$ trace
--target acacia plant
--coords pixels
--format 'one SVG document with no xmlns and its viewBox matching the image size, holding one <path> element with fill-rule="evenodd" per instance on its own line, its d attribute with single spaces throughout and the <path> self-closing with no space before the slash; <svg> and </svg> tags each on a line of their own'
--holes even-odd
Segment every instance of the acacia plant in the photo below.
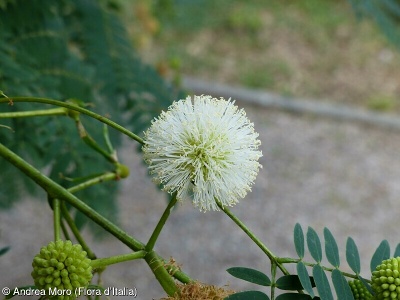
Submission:
<svg viewBox="0 0 400 300">
<path fill-rule="evenodd" d="M 237 204 L 250 191 L 261 165 L 258 161 L 262 154 L 259 148 L 261 143 L 252 123 L 234 101 L 208 96 L 180 97 L 184 94 L 170 86 L 136 56 L 118 16 L 118 3 L 114 1 L 76 0 L 0 0 L 0 88 L 0 160 L 2 183 L 11 177 L 13 184 L 2 184 L 0 188 L 0 202 L 3 208 L 17 201 L 20 184 L 29 185 L 32 193 L 37 186 L 45 190 L 53 220 L 54 240 L 32 254 L 32 282 L 19 290 L 29 290 L 42 298 L 74 299 L 82 294 L 82 290 L 94 290 L 97 298 L 106 293 L 103 285 L 91 282 L 95 273 L 103 274 L 109 265 L 143 258 L 170 299 L 333 299 L 335 293 L 338 299 L 400 299 L 400 246 L 391 254 L 388 242 L 382 241 L 371 260 L 371 277 L 365 278 L 360 275 L 360 259 L 356 243 L 349 237 L 346 244 L 346 260 L 352 272 L 343 272 L 335 239 L 328 229 L 324 229 L 324 248 L 315 229 L 309 228 L 305 235 L 300 224 L 295 224 L 293 236 L 296 258 L 280 257 L 268 247 L 240 220 L 228 208 Z M 270 273 L 239 266 L 227 269 L 232 276 L 267 287 L 269 294 L 259 291 L 231 291 L 197 282 L 175 264 L 170 264 L 153 249 L 177 201 L 190 201 L 202 211 L 216 210 L 227 215 L 254 242 L 270 261 Z M 111 196 L 119 179 L 128 179 L 129 170 L 118 158 L 116 149 L 122 134 L 127 135 L 143 152 L 143 161 L 149 165 L 149 172 L 155 182 L 170 195 L 170 200 L 147 242 L 141 241 L 115 224 L 113 201 L 98 201 Z M 109 257 L 98 258 L 81 233 L 82 225 L 91 220 L 130 248 L 131 252 Z M 287 264 L 296 264 L 296 271 L 293 275 L 287 268 Z M 313 261 L 305 260 L 306 244 Z M 17 295 L 5 289 L 7 300 Z M 0 255 L 5 255 L 9 248 L 0 248 Z M 45 167 L 50 171 L 48 176 L 39 170 Z M 329 265 L 322 263 L 324 251 Z M 136 134 L 146 129 L 144 136 Z"/>
</svg>

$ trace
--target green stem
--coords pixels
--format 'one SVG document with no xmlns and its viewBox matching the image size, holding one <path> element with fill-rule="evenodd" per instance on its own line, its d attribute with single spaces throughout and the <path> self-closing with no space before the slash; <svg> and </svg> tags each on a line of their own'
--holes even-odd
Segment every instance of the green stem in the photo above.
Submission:
<svg viewBox="0 0 400 300">
<path fill-rule="evenodd" d="M 166 270 L 167 270 L 169 274 L 181 282 L 186 284 L 194 281 L 193 280 L 189 275 L 188 275 L 182 271 L 181 271 L 179 267 L 172 265 L 168 265 L 168 262 L 164 261 L 164 266 Z M 162 259 L 161 256 L 160 259 Z"/>
<path fill-rule="evenodd" d="M 354 274 L 346 273 L 348 272 L 343 272 L 339 270 L 344 276 L 349 277 L 354 279 L 358 279 L 358 275 Z M 335 269 L 333 268 L 331 268 L 320 265 L 325 271 L 331 272 Z M 305 262 L 303 263 L 307 266 L 313 267 L 318 264 L 314 263 L 309 263 Z M 371 281 L 367 279 L 364 279 L 369 283 L 371 283 Z"/>
<path fill-rule="evenodd" d="M 109 135 L 108 126 L 107 127 L 104 123 L 103 130 L 103 137 L 109 152 L 114 154 L 115 156 L 115 151 L 112 145 Z"/>
<path fill-rule="evenodd" d="M 278 261 L 278 257 L 273 254 L 267 247 L 267 246 L 262 243 L 260 239 L 255 236 L 245 224 L 241 221 L 230 211 L 228 207 L 222 205 L 222 203 L 217 199 L 215 199 L 216 203 L 221 210 L 223 211 L 247 234 L 264 253 L 268 256 L 270 260 L 276 263 L 276 264 L 283 273 L 284 275 L 288 275 L 290 274 L 284 266 Z"/>
<path fill-rule="evenodd" d="M 105 157 L 108 161 L 112 163 L 116 163 L 117 162 L 113 154 L 114 153 L 109 153 L 100 146 L 88 133 L 84 127 L 82 123 L 79 119 L 79 118 L 76 120 L 76 124 L 79 134 L 79 135 L 84 142 L 86 144 L 93 149 Z"/>
<path fill-rule="evenodd" d="M 143 243 L 130 236 L 114 224 L 91 208 L 64 188 L 47 177 L 16 154 L 0 143 L 0 156 L 4 158 L 33 180 L 46 191 L 49 195 L 51 197 L 60 199 L 69 203 L 84 214 L 113 235 L 132 250 L 137 251 L 144 250 L 145 246 Z M 173 280 L 164 267 L 163 261 L 157 253 L 151 250 L 152 255 L 148 253 L 145 257 L 146 260 L 157 279 L 168 294 L 172 293 L 171 295 L 177 291 L 177 288 Z M 182 272 L 178 271 L 173 276 L 177 278 L 180 277 L 185 278 L 188 276 Z M 172 286 L 167 286 L 172 283 Z"/>
<path fill-rule="evenodd" d="M 140 143 L 144 144 L 143 139 L 138 136 L 120 125 L 112 121 L 105 117 L 95 113 L 91 111 L 73 104 L 56 100 L 34 97 L 12 97 L 8 98 L 0 98 L 0 103 L 10 103 L 10 99 L 13 102 L 29 102 L 49 104 L 51 105 L 68 108 L 68 109 L 76 111 L 98 120 L 110 126 Z"/>
<path fill-rule="evenodd" d="M 179 291 L 173 279 L 166 269 L 163 260 L 159 257 L 155 251 L 151 251 L 146 254 L 145 258 L 144 258 L 147 263 L 158 281 L 163 288 L 166 293 L 170 296 L 174 296 Z"/>
<path fill-rule="evenodd" d="M 61 206 L 60 200 L 56 198 L 57 199 L 53 199 L 53 205 L 54 223 L 54 240 L 56 241 L 61 239 L 61 217 L 60 204 Z"/>
<path fill-rule="evenodd" d="M 144 258 L 146 256 L 147 252 L 142 250 L 139 251 L 127 254 L 114 256 L 105 258 L 96 259 L 91 261 L 91 264 L 92 268 L 100 268 L 105 267 L 109 265 L 127 261 Z"/>
<path fill-rule="evenodd" d="M 62 219 L 61 220 L 61 228 L 64 235 L 65 240 L 71 240 L 71 239 L 68 232 Z"/>
<path fill-rule="evenodd" d="M 100 183 L 107 181 L 116 180 L 118 177 L 119 176 L 115 173 L 108 172 L 104 174 L 103 174 L 88 180 L 80 184 L 79 184 L 67 189 L 69 192 L 74 193 L 94 185 Z"/>
<path fill-rule="evenodd" d="M 147 244 L 146 245 L 145 250 L 149 252 L 153 249 L 156 242 L 161 232 L 161 231 L 165 224 L 169 216 L 172 209 L 176 203 L 177 201 L 176 193 L 175 193 L 170 201 L 167 206 L 155 229 L 154 230 Z"/>
<path fill-rule="evenodd" d="M 273 282 L 271 289 L 271 300 L 274 300 L 275 298 L 275 293 L 276 277 L 276 272 L 277 264 L 273 261 L 272 260 L 271 266 L 272 284 Z"/>
<path fill-rule="evenodd" d="M 96 257 L 84 240 L 80 233 L 80 232 L 71 216 L 70 215 L 66 206 L 63 201 L 61 205 L 61 210 L 63 217 L 67 222 L 70 228 L 78 242 L 82 245 L 83 249 L 87 252 L 89 259 L 95 259 Z M 74 193 L 89 187 L 93 185 L 107 181 L 114 180 L 117 178 L 117 174 L 113 173 L 106 173 L 86 181 L 82 183 L 67 189 L 69 192 Z"/>
<path fill-rule="evenodd" d="M 28 111 L 8 112 L 0 113 L 0 118 L 8 118 L 29 117 L 46 116 L 67 115 L 67 110 L 64 108 L 55 108 L 53 109 L 48 109 L 38 110 Z"/>
<path fill-rule="evenodd" d="M 297 264 L 298 262 L 302 261 L 306 266 L 313 267 L 319 263 L 316 263 L 306 262 L 300 259 L 296 258 L 290 258 L 284 257 L 286 258 L 277 258 L 277 261 L 284 264 L 295 263 Z M 357 279 L 358 277 L 358 275 L 345 272 L 339 270 L 342 274 L 343 275 L 350 278 Z M 326 271 L 331 272 L 336 269 L 334 268 L 332 268 L 323 266 L 320 263 L 320 266 Z M 371 283 L 371 281 L 366 279 L 365 280 L 369 283 Z"/>
<path fill-rule="evenodd" d="M 63 216 L 78 242 L 87 253 L 87 254 L 90 259 L 94 259 L 97 257 L 96 256 L 91 250 L 81 235 L 80 232 L 71 216 L 70 215 L 66 206 L 64 202 L 62 202 L 61 207 L 62 216 Z"/>
<path fill-rule="evenodd" d="M 143 243 L 130 236 L 124 231 L 97 212 L 61 186 L 43 174 L 16 154 L 0 143 L 0 155 L 11 163 L 32 179 L 48 193 L 50 197 L 59 199 L 67 202 L 83 213 L 89 218 L 109 232 L 122 242 L 135 251 L 143 250 L 145 246 Z"/>
</svg>

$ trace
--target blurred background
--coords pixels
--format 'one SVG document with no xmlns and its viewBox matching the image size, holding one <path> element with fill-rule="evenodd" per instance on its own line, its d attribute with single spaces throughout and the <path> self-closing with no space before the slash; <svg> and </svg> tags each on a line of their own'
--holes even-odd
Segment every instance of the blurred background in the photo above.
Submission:
<svg viewBox="0 0 400 300">
<path fill-rule="evenodd" d="M 399 109 L 400 77 L 399 31 L 397 27 L 400 4 L 394 0 L 371 1 L 295 0 L 273 1 L 249 0 L 135 0 L 99 1 L 105 10 L 113 11 L 127 31 L 126 37 L 138 62 L 134 60 L 135 77 L 116 76 L 116 82 L 124 82 L 124 92 L 113 98 L 112 87 L 98 81 L 93 86 L 97 88 L 91 101 L 98 99 L 96 109 L 108 108 L 114 119 L 127 114 L 125 126 L 139 133 L 146 129 L 146 124 L 172 101 L 192 92 L 184 83 L 187 77 L 212 83 L 226 84 L 227 94 L 232 86 L 279 95 L 294 102 L 306 98 L 313 105 L 325 103 L 394 119 L 398 118 Z M 244 94 L 236 103 L 245 109 L 262 141 L 263 165 L 252 192 L 232 210 L 278 255 L 296 257 L 291 234 L 297 221 L 306 229 L 311 226 L 322 236 L 323 227 L 328 227 L 337 239 L 344 270 L 349 270 L 345 262 L 345 246 L 347 237 L 352 236 L 358 246 L 362 262 L 362 275 L 370 277 L 369 260 L 382 239 L 388 239 L 393 249 L 400 242 L 398 227 L 400 162 L 398 153 L 400 138 L 398 129 L 338 120 L 308 113 L 296 114 L 249 103 Z M 235 290 L 260 288 L 233 278 L 224 270 L 233 266 L 251 267 L 269 273 L 270 263 L 257 247 L 221 212 L 201 213 L 189 203 L 182 203 L 171 215 L 155 249 L 166 258 L 172 257 L 191 277 L 209 284 L 226 285 Z M 28 187 L 26 183 L 10 184 L 17 174 L 3 171 L 0 188 L 0 247 L 11 246 L 10 251 L 0 258 L 0 286 L 19 286 L 33 284 L 30 275 L 32 258 L 42 246 L 52 239 L 52 217 L 43 192 L 15 193 Z M 145 243 L 166 206 L 165 196 L 153 185 L 141 160 L 136 143 L 122 138 L 119 153 L 121 162 L 129 166 L 131 173 L 129 178 L 95 196 L 89 194 L 84 200 L 113 217 L 123 229 Z M 102 279 L 105 286 L 138 288 L 138 299 L 159 299 L 165 295 L 143 261 L 133 262 L 111 266 L 104 272 Z M 99 236 L 97 226 L 85 226 L 84 233 L 98 257 L 128 253 L 129 249 L 108 235 Z M 0 61 L 0 87 L 7 94 L 46 94 L 49 83 L 32 90 L 14 90 L 7 77 L 8 60 Z M 2 138 L 13 146 L 17 152 L 29 156 L 32 151 L 26 139 L 23 146 L 8 133 Z M 31 159 L 56 179 L 58 170 L 67 163 L 48 166 L 50 159 L 37 160 Z M 59 141 L 60 137 L 51 143 L 42 143 L 44 158 L 70 141 Z M 128 71 L 116 68 L 97 74 L 105 80 Z M 63 161 L 78 145 L 61 152 L 62 156 L 51 155 L 51 159 Z M 57 96 L 75 92 L 77 85 L 67 85 Z M 89 71 L 105 64 L 105 60 L 98 59 L 91 62 Z M 83 47 L 78 57 L 85 63 L 88 55 Z M 11 1 L 2 0 L 0 7 L 11 7 Z M 8 164 L 0 159 L 1 170 L 8 170 Z M 27 52 L 36 47 L 33 43 L 27 43 Z M 20 128 L 33 128 L 31 123 L 23 123 Z M 3 50 L 5 43 L 0 46 L 0 56 L 10 50 Z M 97 78 L 88 71 L 88 78 Z M 46 134 L 54 137 L 56 133 L 52 131 Z M 80 38 L 72 46 L 79 46 Z M 93 2 L 86 0 L 73 4 Z M 76 167 L 76 172 L 86 170 Z"/>
<path fill-rule="evenodd" d="M 169 0 L 149 1 L 125 1 L 124 15 L 135 46 L 146 61 L 157 67 L 160 73 L 170 75 L 177 74 L 194 76 L 207 80 L 276 92 L 283 95 L 337 102 L 352 106 L 389 111 L 398 109 L 399 79 L 399 54 L 397 46 L 396 8 L 399 4 L 395 1 L 355 1 L 353 8 L 351 1 L 320 1 L 316 0 L 298 1 L 223 0 L 219 1 L 196 0 L 190 1 Z M 393 7 L 384 6 L 391 2 Z"/>
</svg>

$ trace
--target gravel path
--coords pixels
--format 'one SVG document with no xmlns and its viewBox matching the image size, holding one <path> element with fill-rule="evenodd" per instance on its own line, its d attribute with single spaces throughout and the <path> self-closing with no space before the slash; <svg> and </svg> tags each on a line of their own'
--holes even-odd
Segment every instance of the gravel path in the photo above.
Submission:
<svg viewBox="0 0 400 300">
<path fill-rule="evenodd" d="M 399 157 L 400 135 L 398 131 L 390 131 L 348 122 L 341 122 L 303 115 L 294 115 L 237 102 L 239 106 L 244 107 L 260 136 L 264 156 L 261 161 L 264 167 L 260 172 L 252 192 L 232 210 L 279 256 L 295 256 L 292 238 L 293 227 L 297 221 L 306 229 L 310 225 L 322 236 L 323 227 L 328 227 L 336 238 L 342 255 L 342 266 L 347 270 L 344 258 L 345 243 L 348 236 L 352 236 L 359 248 L 362 261 L 362 275 L 369 277 L 369 260 L 381 240 L 388 239 L 393 249 L 400 240 L 397 221 L 400 208 L 400 161 Z M 189 203 L 182 203 L 167 222 L 156 248 L 166 259 L 172 255 L 188 274 L 201 281 L 221 285 L 229 283 L 232 289 L 254 288 L 228 275 L 224 270 L 232 266 L 248 266 L 269 272 L 268 260 L 246 235 L 236 228 L 231 220 L 221 212 L 201 213 Z M 26 199 L 10 210 L 0 212 L 0 247 L 11 244 L 12 250 L 0 259 L 0 287 L 32 284 L 30 273 L 32 256 L 52 238 L 51 227 L 51 218 L 45 201 Z M 133 152 L 137 144 L 127 143 L 121 154 L 123 162 L 130 166 L 132 175 L 123 182 L 119 197 L 121 226 L 142 241 L 146 241 L 165 207 L 165 199 L 145 175 L 146 171 L 138 155 Z M 141 260 L 109 267 L 103 276 L 104 286 L 137 287 L 138 294 L 137 299 L 150 299 L 164 296 L 148 267 Z M 90 243 L 99 257 L 126 253 L 130 250 L 111 237 L 95 241 L 86 230 Z"/>
</svg>

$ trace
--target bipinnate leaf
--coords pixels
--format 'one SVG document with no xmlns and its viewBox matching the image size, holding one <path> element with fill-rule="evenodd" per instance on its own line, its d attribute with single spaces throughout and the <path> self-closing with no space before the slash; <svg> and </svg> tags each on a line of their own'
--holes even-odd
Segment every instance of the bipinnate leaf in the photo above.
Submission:
<svg viewBox="0 0 400 300">
<path fill-rule="evenodd" d="M 346 279 L 343 275 L 338 269 L 334 269 L 332 272 L 332 281 L 337 295 L 337 299 L 344 300 L 354 300 L 354 297 L 351 290 L 349 285 Z"/>
<path fill-rule="evenodd" d="M 390 258 L 390 246 L 387 240 L 383 240 L 378 247 L 372 257 L 370 265 L 371 272 L 375 271 L 376 267 L 380 264 L 381 264 L 383 260 Z"/>
<path fill-rule="evenodd" d="M 239 292 L 231 295 L 225 298 L 224 300 L 269 300 L 270 298 L 264 293 L 260 291 L 245 291 L 243 292 Z"/>
<path fill-rule="evenodd" d="M 396 257 L 400 256 L 400 243 L 398 244 L 397 245 L 395 249 L 394 256 L 392 257 Z"/>
<path fill-rule="evenodd" d="M 297 271 L 299 279 L 305 291 L 312 297 L 314 297 L 314 293 L 312 287 L 313 287 L 310 277 L 306 268 L 303 262 L 298 262 L 297 265 Z"/>
<path fill-rule="evenodd" d="M 322 258 L 322 249 L 320 240 L 316 232 L 313 228 L 309 227 L 307 233 L 307 244 L 311 255 L 316 262 L 321 262 Z"/>
<path fill-rule="evenodd" d="M 336 242 L 332 234 L 329 230 L 328 228 L 324 228 L 325 249 L 326 255 L 329 262 L 329 263 L 333 265 L 334 267 L 339 268 L 340 264 L 340 261 L 338 247 Z"/>
<path fill-rule="evenodd" d="M 1 7 L 5 0 L 0 0 L 0 88 L 8 95 L 32 96 L 63 100 L 72 98 L 82 100 L 83 105 L 92 104 L 90 108 L 102 115 L 112 116 L 113 121 L 136 133 L 142 133 L 150 124 L 152 119 L 169 106 L 173 100 L 181 99 L 186 96 L 182 91 L 164 80 L 153 67 L 149 66 L 142 61 L 132 46 L 131 40 L 119 14 L 107 4 L 112 1 L 82 0 L 57 1 L 49 0 L 11 0 L 9 5 Z M 64 178 L 73 178 L 111 171 L 109 162 L 82 142 L 78 135 L 75 122 L 53 117 L 2 119 L 1 124 L 11 127 L 16 131 L 0 130 L 0 139 L 3 144 L 34 164 L 38 169 L 47 167 L 51 178 L 68 189 L 73 183 Z M 23 192 L 33 194 L 38 187 L 26 176 L 21 176 L 20 171 L 11 164 L 1 162 L 0 182 L 4 182 L 9 178 L 13 178 L 13 185 L 2 185 L 0 189 L 0 209 L 11 206 L 22 197 Z M 95 210 L 111 221 L 117 221 L 118 208 L 115 199 L 118 181 L 108 182 L 106 188 L 97 187 L 80 192 L 79 197 Z M 103 133 L 99 122 L 88 117 L 82 120 L 86 129 L 95 141 L 102 144 Z M 24 105 L 1 105 L 1 111 L 5 112 L 41 109 L 37 103 L 24 103 Z M 121 144 L 121 134 L 112 134 L 111 139 L 116 150 Z M 99 227 L 92 222 L 86 223 L 100 233 Z M 76 218 L 83 224 L 89 218 L 80 216 Z"/>
<path fill-rule="evenodd" d="M 346 244 L 346 259 L 351 269 L 357 274 L 361 273 L 360 272 L 360 259 L 358 249 L 354 241 L 351 237 L 349 237 Z"/>
<path fill-rule="evenodd" d="M 301 225 L 298 223 L 296 223 L 294 230 L 294 243 L 297 254 L 301 259 L 304 257 L 304 234 Z"/>
<path fill-rule="evenodd" d="M 309 295 L 305 294 L 293 293 L 284 293 L 286 294 L 282 294 L 276 297 L 276 300 L 303 300 L 316 299 L 320 299 L 319 297 L 313 298 Z"/>
<path fill-rule="evenodd" d="M 227 272 L 233 276 L 240 279 L 256 284 L 265 286 L 269 286 L 271 285 L 271 281 L 267 275 L 257 270 L 249 268 L 243 267 L 234 267 L 227 269 Z"/>
<path fill-rule="evenodd" d="M 333 297 L 330 285 L 326 275 L 324 271 L 320 265 L 315 265 L 313 268 L 313 276 L 316 286 L 318 292 L 321 299 L 326 300 L 333 300 Z"/>
</svg>

